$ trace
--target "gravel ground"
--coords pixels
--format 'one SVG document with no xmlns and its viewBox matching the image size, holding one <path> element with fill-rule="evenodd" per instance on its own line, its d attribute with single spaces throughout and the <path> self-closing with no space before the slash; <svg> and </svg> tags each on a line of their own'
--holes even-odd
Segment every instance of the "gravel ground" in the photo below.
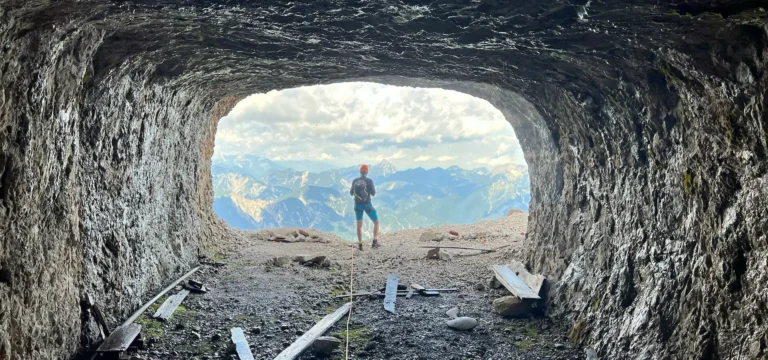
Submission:
<svg viewBox="0 0 768 360">
<path fill-rule="evenodd" d="M 248 233 L 225 253 L 213 256 L 216 260 L 229 262 L 224 268 L 208 268 L 194 277 L 204 282 L 211 292 L 200 295 L 191 295 L 184 302 L 184 307 L 165 324 L 143 317 L 138 321 L 144 325 L 149 347 L 136 355 L 144 359 L 235 359 L 226 353 L 231 327 L 242 327 L 256 359 L 272 359 L 324 316 L 345 303 L 349 298 L 334 298 L 349 289 L 352 268 L 354 292 L 374 290 L 384 287 L 387 275 L 393 272 L 400 275 L 400 284 L 417 283 L 428 288 L 458 288 L 457 293 L 444 293 L 437 297 L 398 297 L 395 315 L 384 311 L 382 298 L 359 298 L 354 304 L 350 324 L 349 358 L 389 359 L 583 359 L 582 351 L 569 345 L 566 339 L 567 328 L 544 318 L 506 319 L 492 312 L 491 301 L 506 294 L 506 290 L 489 290 L 487 285 L 492 275 L 489 265 L 506 263 L 516 258 L 525 243 L 524 235 L 528 214 L 518 213 L 501 219 L 473 224 L 406 230 L 380 236 L 381 248 L 372 250 L 368 241 L 364 251 L 358 251 L 349 243 L 332 235 L 309 230 L 312 235 L 325 239 L 327 243 L 306 242 L 282 243 L 260 240 L 269 236 L 268 231 Z M 281 268 L 268 263 L 273 257 L 322 254 L 332 260 L 330 268 L 308 267 L 293 262 Z M 499 249 L 495 252 L 478 255 L 478 251 L 448 250 L 453 256 L 451 261 L 424 259 L 428 249 L 419 247 L 439 245 Z M 444 312 L 453 307 L 460 308 L 460 315 L 478 318 L 479 324 L 474 330 L 462 332 L 450 329 L 444 324 L 449 318 Z M 460 237 L 445 237 L 441 242 L 420 237 L 426 230 L 447 236 L 449 230 L 459 231 Z M 343 339 L 346 317 L 325 334 Z M 344 343 L 330 358 L 344 359 Z M 299 229 L 273 229 L 274 234 L 287 234 Z M 306 351 L 299 359 L 316 359 L 312 351 Z"/>
</svg>

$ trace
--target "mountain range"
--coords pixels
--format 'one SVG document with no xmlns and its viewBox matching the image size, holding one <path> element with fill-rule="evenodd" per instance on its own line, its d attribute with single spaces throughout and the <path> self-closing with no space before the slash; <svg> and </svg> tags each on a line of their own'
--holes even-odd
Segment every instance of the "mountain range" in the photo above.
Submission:
<svg viewBox="0 0 768 360">
<path fill-rule="evenodd" d="M 218 216 L 234 227 L 247 230 L 281 227 L 307 227 L 334 233 L 349 240 L 356 239 L 353 205 L 353 199 L 349 194 L 350 182 L 360 174 L 357 166 L 337 168 L 330 164 L 310 161 L 296 162 L 281 162 L 254 155 L 230 155 L 213 157 L 212 172 L 214 191 L 214 209 Z M 383 161 L 370 167 L 369 176 L 375 183 L 377 194 L 372 200 L 381 221 L 381 231 L 385 232 L 444 224 L 465 224 L 504 216 L 512 208 L 528 211 L 530 181 L 526 166 L 505 165 L 492 168 L 463 169 L 458 167 L 424 169 L 420 168 L 398 170 L 389 162 Z M 366 217 L 366 230 L 369 235 L 372 227 Z M 300 171 L 293 168 L 299 167 L 312 170 Z"/>
</svg>

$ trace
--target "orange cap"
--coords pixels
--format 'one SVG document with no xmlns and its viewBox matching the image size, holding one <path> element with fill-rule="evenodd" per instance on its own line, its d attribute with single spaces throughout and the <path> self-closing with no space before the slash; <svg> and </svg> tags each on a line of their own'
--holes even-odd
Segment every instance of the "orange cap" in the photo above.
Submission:
<svg viewBox="0 0 768 360">
<path fill-rule="evenodd" d="M 368 166 L 365 164 L 364 164 L 360 167 L 360 171 L 361 173 L 363 172 L 367 173 L 368 171 Z"/>
</svg>

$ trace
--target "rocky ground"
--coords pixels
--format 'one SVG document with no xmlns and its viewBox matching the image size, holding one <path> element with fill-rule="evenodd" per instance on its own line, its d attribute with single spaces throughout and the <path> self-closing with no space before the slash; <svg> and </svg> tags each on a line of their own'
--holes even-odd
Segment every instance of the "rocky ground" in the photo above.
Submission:
<svg viewBox="0 0 768 360">
<path fill-rule="evenodd" d="M 353 291 L 373 290 L 384 287 L 388 273 L 399 273 L 401 284 L 417 283 L 428 288 L 459 288 L 457 293 L 444 293 L 437 297 L 398 297 L 395 315 L 384 311 L 382 298 L 361 298 L 354 303 L 349 328 L 349 358 L 390 359 L 565 359 L 582 358 L 582 350 L 572 347 L 566 339 L 567 328 L 543 318 L 506 319 L 492 312 L 491 301 L 505 294 L 506 290 L 491 290 L 487 285 L 492 275 L 489 265 L 506 263 L 515 257 L 525 244 L 524 235 L 527 214 L 522 213 L 483 223 L 401 231 L 380 236 L 381 249 L 371 250 L 369 241 L 364 251 L 359 251 L 341 239 L 309 230 L 312 235 L 329 241 L 284 243 L 257 239 L 290 234 L 299 229 L 277 229 L 270 232 L 250 233 L 243 243 L 231 244 L 231 251 L 213 256 L 217 261 L 226 261 L 228 266 L 220 268 L 208 267 L 195 278 L 205 283 L 211 292 L 188 297 L 179 311 L 165 324 L 145 317 L 139 320 L 144 326 L 150 345 L 136 355 L 145 359 L 210 359 L 235 357 L 226 353 L 231 327 L 243 327 L 255 359 L 272 359 L 324 316 L 349 300 L 335 297 L 349 289 L 351 270 Z M 477 251 L 454 250 L 450 261 L 424 259 L 428 249 L 419 247 L 437 245 L 500 249 L 496 252 L 477 255 Z M 454 307 L 460 308 L 460 316 L 475 317 L 480 323 L 475 329 L 463 332 L 449 329 L 444 322 L 450 319 L 444 312 Z M 274 266 L 272 258 L 323 255 L 332 261 L 329 267 L 307 267 L 292 261 L 285 266 Z M 345 340 L 346 316 L 325 334 Z M 345 343 L 330 358 L 344 359 Z M 299 359 L 315 359 L 316 355 L 307 350 Z M 458 237 L 448 235 L 449 230 L 458 231 Z M 438 236 L 421 236 L 426 232 L 434 232 Z"/>
</svg>

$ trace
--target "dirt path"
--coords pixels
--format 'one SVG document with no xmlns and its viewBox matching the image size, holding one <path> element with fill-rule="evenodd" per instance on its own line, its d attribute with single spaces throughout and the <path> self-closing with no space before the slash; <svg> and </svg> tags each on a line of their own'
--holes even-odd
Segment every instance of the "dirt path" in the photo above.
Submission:
<svg viewBox="0 0 768 360">
<path fill-rule="evenodd" d="M 225 350 L 229 343 L 230 327 L 244 328 L 255 359 L 272 359 L 321 318 L 349 300 L 333 298 L 348 289 L 353 261 L 355 292 L 382 288 L 390 271 L 399 274 L 401 284 L 417 283 L 429 288 L 459 288 L 458 293 L 445 293 L 437 297 L 398 298 L 395 315 L 383 311 L 383 299 L 362 298 L 354 304 L 350 327 L 350 358 L 389 359 L 565 359 L 583 358 L 582 352 L 570 346 L 565 339 L 566 329 L 545 319 L 504 319 L 491 311 L 492 300 L 503 295 L 506 290 L 488 290 L 486 285 L 491 275 L 489 264 L 503 264 L 516 257 L 524 242 L 525 215 L 515 215 L 504 219 L 464 226 L 430 228 L 446 234 L 449 228 L 460 231 L 461 238 L 439 242 L 445 246 L 504 248 L 498 252 L 474 256 L 460 256 L 463 251 L 455 251 L 452 261 L 424 260 L 427 249 L 418 246 L 439 244 L 429 240 L 419 241 L 422 230 L 410 230 L 381 236 L 382 248 L 373 251 L 368 245 L 362 253 L 331 235 L 316 233 L 330 240 L 327 244 L 306 242 L 285 244 L 258 240 L 251 234 L 248 240 L 232 246 L 232 252 L 225 255 L 229 265 L 221 270 L 209 270 L 198 276 L 211 290 L 208 294 L 191 296 L 184 303 L 184 308 L 163 325 L 144 317 L 145 333 L 152 338 L 150 348 L 137 354 L 146 359 L 230 359 Z M 325 255 L 334 262 L 329 269 L 312 268 L 293 263 L 281 268 L 267 264 L 274 256 Z M 458 306 L 461 316 L 476 317 L 481 324 L 469 332 L 455 331 L 445 326 L 446 310 Z M 346 321 L 340 321 L 325 334 L 343 338 Z M 344 359 L 343 346 L 331 359 Z M 316 359 L 308 350 L 298 359 Z M 279 229 L 275 233 L 288 233 L 294 229 Z"/>
</svg>

